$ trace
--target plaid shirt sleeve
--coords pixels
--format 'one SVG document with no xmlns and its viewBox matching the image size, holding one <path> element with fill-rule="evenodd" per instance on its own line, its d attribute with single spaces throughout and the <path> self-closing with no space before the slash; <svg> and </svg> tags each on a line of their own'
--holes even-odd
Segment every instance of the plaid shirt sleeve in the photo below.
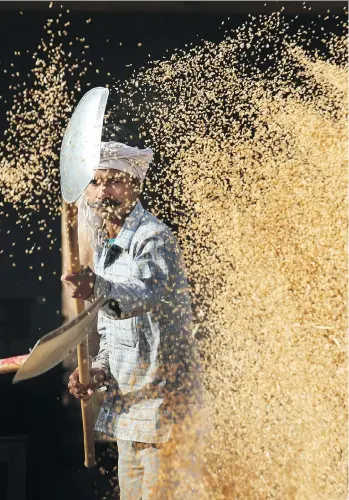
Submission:
<svg viewBox="0 0 349 500">
<path fill-rule="evenodd" d="M 102 369 L 105 373 L 107 378 L 109 376 L 110 372 L 108 346 L 105 334 L 100 334 L 100 336 L 99 351 L 97 355 L 94 359 L 91 365 L 91 368 Z"/>
<path fill-rule="evenodd" d="M 155 233 L 140 240 L 132 265 L 131 277 L 124 281 L 119 283 L 107 281 L 102 277 L 97 275 L 94 290 L 94 296 L 98 297 L 102 294 L 109 300 L 101 309 L 108 318 L 115 319 L 124 319 L 143 314 L 149 311 L 159 303 L 163 295 L 170 276 L 175 256 L 175 242 L 172 235 L 164 231 L 161 233 Z M 110 301 L 115 301 L 119 307 L 119 313 L 117 310 Z"/>
</svg>

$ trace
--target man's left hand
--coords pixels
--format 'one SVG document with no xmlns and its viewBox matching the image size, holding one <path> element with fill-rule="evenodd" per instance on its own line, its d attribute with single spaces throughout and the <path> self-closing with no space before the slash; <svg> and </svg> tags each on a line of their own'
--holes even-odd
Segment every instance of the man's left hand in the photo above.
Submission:
<svg viewBox="0 0 349 500">
<path fill-rule="evenodd" d="M 66 273 L 61 276 L 61 280 L 64 285 L 68 290 L 71 297 L 86 300 L 93 292 L 95 281 L 96 276 L 92 270 L 88 267 L 82 269 L 79 273 Z"/>
</svg>

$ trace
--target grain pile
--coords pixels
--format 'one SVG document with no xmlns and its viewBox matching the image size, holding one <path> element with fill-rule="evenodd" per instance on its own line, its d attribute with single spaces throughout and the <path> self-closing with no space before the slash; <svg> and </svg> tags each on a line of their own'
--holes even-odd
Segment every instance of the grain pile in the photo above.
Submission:
<svg viewBox="0 0 349 500">
<path fill-rule="evenodd" d="M 145 141 L 158 152 L 158 164 L 146 187 L 157 197 L 149 200 L 155 214 L 165 215 L 176 223 L 189 274 L 196 317 L 196 334 L 201 354 L 213 423 L 213 428 L 203 449 L 194 420 L 185 431 L 179 431 L 178 447 L 166 451 L 172 459 L 164 475 L 164 488 L 160 498 L 247 499 L 251 498 L 300 499 L 346 499 L 347 427 L 347 139 L 347 102 L 346 35 L 323 35 L 318 51 L 314 49 L 311 29 L 293 32 L 280 13 L 252 19 L 234 33 L 228 33 L 220 44 L 204 43 L 134 75 L 128 85 L 116 88 L 122 96 L 115 113 L 128 109 L 130 118 L 139 122 Z M 188 456 L 197 455 L 198 469 L 188 478 Z"/>
</svg>

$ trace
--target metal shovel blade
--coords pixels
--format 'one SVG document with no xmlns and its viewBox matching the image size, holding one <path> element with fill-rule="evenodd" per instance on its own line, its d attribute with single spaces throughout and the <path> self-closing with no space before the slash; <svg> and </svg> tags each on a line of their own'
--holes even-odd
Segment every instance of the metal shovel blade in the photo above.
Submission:
<svg viewBox="0 0 349 500">
<path fill-rule="evenodd" d="M 95 321 L 98 311 L 105 301 L 105 297 L 99 297 L 92 305 L 72 320 L 67 322 L 57 329 L 47 334 L 38 341 L 30 353 L 27 359 L 17 372 L 13 380 L 14 383 L 35 377 L 49 370 L 54 367 L 67 357 L 87 335 L 91 329 Z"/>
<path fill-rule="evenodd" d="M 66 202 L 71 203 L 76 201 L 83 193 L 85 189 L 93 177 L 94 169 L 98 166 L 100 159 L 100 151 L 103 121 L 109 90 L 103 87 L 96 87 L 87 92 L 82 98 L 78 104 L 69 122 L 63 138 L 60 153 L 60 165 L 61 187 L 63 197 Z"/>
</svg>

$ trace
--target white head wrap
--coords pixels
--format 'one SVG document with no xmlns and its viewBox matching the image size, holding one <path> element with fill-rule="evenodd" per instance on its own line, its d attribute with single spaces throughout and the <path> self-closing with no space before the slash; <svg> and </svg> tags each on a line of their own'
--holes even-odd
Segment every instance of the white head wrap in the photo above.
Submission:
<svg viewBox="0 0 349 500">
<path fill-rule="evenodd" d="M 143 182 L 150 164 L 153 159 L 153 152 L 150 148 L 140 149 L 128 146 L 118 142 L 101 142 L 101 152 L 99 165 L 94 169 L 116 169 L 130 174 L 139 178 Z M 78 216 L 79 234 L 83 234 L 89 242 L 94 250 L 103 242 L 102 220 L 87 204 L 85 192 L 78 201 Z"/>
<path fill-rule="evenodd" d="M 142 181 L 144 180 L 149 166 L 153 159 L 153 152 L 150 148 L 140 149 L 128 146 L 118 142 L 101 142 L 101 150 L 100 163 L 96 169 L 116 169 L 130 174 L 137 177 Z"/>
</svg>

